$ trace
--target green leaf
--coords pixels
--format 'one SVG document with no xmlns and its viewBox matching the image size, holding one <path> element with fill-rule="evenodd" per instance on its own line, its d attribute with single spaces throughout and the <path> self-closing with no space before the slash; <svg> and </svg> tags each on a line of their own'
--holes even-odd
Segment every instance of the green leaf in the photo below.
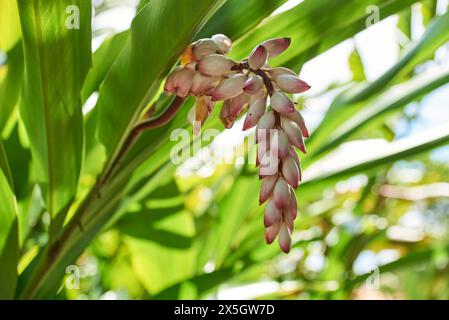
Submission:
<svg viewBox="0 0 449 320">
<path fill-rule="evenodd" d="M 445 31 L 449 28 L 449 12 L 442 16 L 437 18 L 428 29 L 425 34 L 417 44 L 392 67 L 372 83 L 368 83 L 354 88 L 349 91 L 345 92 L 334 100 L 324 118 L 318 127 L 313 133 L 308 142 L 309 149 L 312 150 L 316 148 L 327 141 L 330 134 L 333 134 L 336 128 L 350 117 L 356 114 L 365 106 L 364 100 L 372 97 L 388 86 L 394 79 L 401 78 L 401 75 L 406 75 L 418 64 L 435 52 L 444 43 L 449 40 L 449 33 Z"/>
<path fill-rule="evenodd" d="M 20 38 L 20 24 L 16 0 L 2 0 L 0 3 L 0 50 L 7 52 L 11 50 L 15 46 L 17 42 Z"/>
<path fill-rule="evenodd" d="M 0 140 L 0 285 L 0 299 L 13 299 L 17 281 L 18 245 L 17 209 L 15 197 L 13 190 L 12 180 L 3 146 Z"/>
<path fill-rule="evenodd" d="M 339 146 L 339 145 L 357 132 L 373 123 L 377 123 L 382 120 L 384 115 L 395 111 L 422 96 L 449 82 L 449 68 L 443 68 L 443 69 L 420 75 L 409 81 L 391 88 L 372 100 L 367 101 L 366 106 L 358 113 L 346 121 L 336 129 L 332 131 L 332 134 L 322 146 L 315 146 L 313 153 L 308 157 L 308 161 L 313 161 Z"/>
<path fill-rule="evenodd" d="M 369 6 L 375 6 L 379 7 L 380 18 L 384 18 L 401 10 L 417 0 L 396 1 L 378 0 L 306 0 L 295 7 L 287 11 L 269 18 L 244 36 L 237 44 L 232 52 L 232 56 L 242 58 L 246 56 L 251 49 L 261 42 L 269 38 L 282 37 L 292 37 L 292 45 L 286 52 L 271 60 L 271 65 L 280 65 L 296 69 L 301 66 L 307 61 L 344 40 L 353 36 L 366 28 L 369 15 L 366 11 Z M 323 15 L 323 8 L 327 12 Z"/>
<path fill-rule="evenodd" d="M 426 27 L 427 26 L 437 13 L 437 0 L 425 0 L 421 1 L 421 10 L 423 19 L 423 23 Z"/>
<path fill-rule="evenodd" d="M 101 141 L 106 147 L 110 155 L 114 154 L 124 138 L 129 132 L 138 119 L 141 113 L 158 90 L 164 77 L 190 42 L 197 31 L 222 1 L 214 1 L 210 0 L 200 1 L 187 0 L 183 1 L 167 0 L 152 0 L 144 7 L 133 20 L 130 38 L 111 69 L 101 88 L 98 104 L 98 133 Z"/>
<path fill-rule="evenodd" d="M 36 176 L 42 188 L 48 211 L 54 216 L 69 204 L 76 192 L 81 165 L 83 137 L 82 132 L 82 117 L 80 99 L 80 91 L 91 62 L 91 1 L 77 0 L 34 1 L 18 0 L 22 30 L 25 61 L 25 76 L 20 111 L 30 142 Z"/>
<path fill-rule="evenodd" d="M 88 73 L 81 92 L 81 99 L 83 104 L 87 100 L 92 93 L 98 90 L 101 83 L 103 81 L 112 65 L 119 54 L 122 50 L 128 38 L 129 32 L 125 31 L 113 36 L 106 40 L 95 52 L 92 59 L 92 67 Z"/>
<path fill-rule="evenodd" d="M 432 130 L 418 134 L 387 144 L 380 150 L 373 149 L 369 154 L 367 152 L 357 159 L 346 159 L 343 161 L 329 161 L 325 158 L 314 164 L 316 166 L 312 173 L 307 171 L 313 169 L 311 167 L 305 171 L 305 180 L 298 190 L 298 194 L 322 190 L 323 185 L 335 183 L 335 182 L 360 173 L 367 173 L 380 167 L 408 157 L 414 156 L 449 143 L 449 128 L 437 128 Z"/>
<path fill-rule="evenodd" d="M 356 47 L 354 47 L 354 49 L 351 54 L 349 58 L 349 66 L 351 71 L 353 75 L 353 80 L 358 82 L 365 81 L 366 77 L 362 60 L 358 51 Z"/>
<path fill-rule="evenodd" d="M 231 39 L 236 39 L 252 29 L 277 8 L 282 4 L 286 2 L 286 0 L 248 0 L 244 1 L 238 0 L 227 0 L 225 4 L 212 16 L 199 33 L 196 38 L 203 38 L 212 36 L 212 35 L 221 33 L 226 35 Z"/>
<path fill-rule="evenodd" d="M 22 44 L 19 43 L 7 53 L 8 60 L 6 77 L 0 84 L 0 133 L 2 133 L 11 116 L 19 98 L 23 75 L 23 57 Z"/>
</svg>

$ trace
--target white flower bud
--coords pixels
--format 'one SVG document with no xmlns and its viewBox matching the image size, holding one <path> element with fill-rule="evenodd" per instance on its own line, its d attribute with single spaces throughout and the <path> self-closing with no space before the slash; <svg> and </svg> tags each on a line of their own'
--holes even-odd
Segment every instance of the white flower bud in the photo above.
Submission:
<svg viewBox="0 0 449 320">
<path fill-rule="evenodd" d="M 290 197 L 290 188 L 286 181 L 282 178 L 279 178 L 277 182 L 276 183 L 273 193 L 273 198 L 276 205 L 280 210 L 285 209 L 289 205 Z"/>
<path fill-rule="evenodd" d="M 262 179 L 261 188 L 259 199 L 259 204 L 263 204 L 271 195 L 273 191 L 275 184 L 277 180 L 277 176 L 273 175 L 274 176 L 268 176 Z"/>
<path fill-rule="evenodd" d="M 295 162 L 292 158 L 288 157 L 283 160 L 282 169 L 282 174 L 285 179 L 292 187 L 296 189 L 298 187 L 299 183 L 299 169 Z"/>
<path fill-rule="evenodd" d="M 281 218 L 282 213 L 275 205 L 273 200 L 270 200 L 267 204 L 264 211 L 264 224 L 266 228 L 267 228 L 276 223 L 279 223 Z"/>
<path fill-rule="evenodd" d="M 279 246 L 284 253 L 289 253 L 289 252 L 291 248 L 291 238 L 290 231 L 288 227 L 285 223 L 282 223 L 280 227 L 279 234 L 279 238 L 278 240 Z"/>
<path fill-rule="evenodd" d="M 213 54 L 218 54 L 222 53 L 220 47 L 211 39 L 201 39 L 197 41 L 192 45 L 192 51 L 196 60 L 199 60 L 205 56 Z"/>
<path fill-rule="evenodd" d="M 299 111 L 296 110 L 295 112 L 284 114 L 283 116 L 296 123 L 299 127 L 303 136 L 303 137 L 307 138 L 309 137 L 309 133 L 305 123 L 304 119 Z"/>
<path fill-rule="evenodd" d="M 265 238 L 267 244 L 271 244 L 276 238 L 279 232 L 280 228 L 280 222 L 278 222 L 273 224 L 267 228 L 266 227 Z"/>
<path fill-rule="evenodd" d="M 296 123 L 285 118 L 281 118 L 281 125 L 289 140 L 291 144 L 292 144 L 302 151 L 304 153 L 306 153 L 306 150 L 300 128 L 299 127 Z"/>
<path fill-rule="evenodd" d="M 249 108 L 248 112 L 243 125 L 243 130 L 247 130 L 253 127 L 258 123 L 261 118 L 265 113 L 266 109 L 266 100 L 267 99 L 263 98 L 252 103 Z"/>
<path fill-rule="evenodd" d="M 230 71 L 235 64 L 232 60 L 229 59 L 222 55 L 216 54 L 212 54 L 203 57 L 198 63 L 197 67 L 199 71 L 204 75 L 211 76 L 221 76 Z"/>
<path fill-rule="evenodd" d="M 228 53 L 231 49 L 232 45 L 232 41 L 225 35 L 223 34 L 217 34 L 212 36 L 212 40 L 216 43 L 224 54 Z"/>
<path fill-rule="evenodd" d="M 263 81 L 261 77 L 257 75 L 255 75 L 250 77 L 249 77 L 245 83 L 244 89 L 245 93 L 249 94 L 250 95 L 255 95 L 259 93 L 263 88 Z"/>
<path fill-rule="evenodd" d="M 287 68 L 281 67 L 278 67 L 274 68 L 270 68 L 265 71 L 269 74 L 269 76 L 275 80 L 278 76 L 287 74 L 295 76 L 297 76 L 295 72 Z"/>
</svg>

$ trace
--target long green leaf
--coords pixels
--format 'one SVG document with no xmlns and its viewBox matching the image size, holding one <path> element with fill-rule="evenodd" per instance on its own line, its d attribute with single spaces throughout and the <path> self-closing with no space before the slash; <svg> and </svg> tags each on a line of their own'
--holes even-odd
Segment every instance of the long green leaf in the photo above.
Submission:
<svg viewBox="0 0 449 320">
<path fill-rule="evenodd" d="M 125 47 L 111 69 L 101 89 L 98 104 L 98 131 L 100 140 L 107 148 L 110 154 L 115 152 L 148 103 L 159 89 L 163 78 L 176 61 L 184 49 L 189 43 L 199 28 L 222 2 L 213 0 L 199 1 L 187 0 L 183 1 L 167 0 L 155 0 L 148 3 L 133 20 L 130 37 Z"/>
<path fill-rule="evenodd" d="M 25 71 L 23 92 L 20 107 L 20 112 L 29 138 L 37 178 L 43 191 L 48 211 L 54 216 L 64 208 L 73 198 L 76 192 L 81 165 L 83 136 L 82 135 L 82 117 L 80 99 L 80 91 L 91 62 L 91 1 L 77 0 L 34 1 L 18 0 L 22 30 L 25 61 Z"/>
<path fill-rule="evenodd" d="M 8 59 L 6 78 L 0 84 L 0 134 L 3 131 L 17 103 L 19 98 L 23 75 L 23 57 L 22 44 L 19 43 L 7 53 Z"/>
<path fill-rule="evenodd" d="M 234 57 L 242 58 L 255 46 L 268 38 L 283 37 L 288 36 L 292 38 L 292 46 L 285 53 L 271 60 L 272 65 L 281 65 L 296 69 L 316 55 L 353 36 L 367 27 L 367 22 L 369 15 L 366 9 L 370 6 L 378 6 L 381 19 L 402 10 L 417 0 L 395 1 L 383 0 L 305 0 L 294 8 L 265 20 L 262 24 L 245 35 L 238 43 L 232 53 Z M 326 14 L 323 14 L 323 8 L 326 8 Z"/>
<path fill-rule="evenodd" d="M 315 149 L 307 159 L 307 163 L 321 157 L 326 153 L 337 147 L 343 142 L 360 130 L 368 126 L 372 123 L 377 123 L 382 116 L 388 113 L 395 111 L 418 98 L 449 82 L 449 68 L 444 68 L 430 74 L 425 74 L 418 76 L 411 80 L 388 90 L 373 100 L 367 102 L 367 106 L 354 116 L 348 120 L 336 129 L 325 143 L 325 144 Z"/>
<path fill-rule="evenodd" d="M 15 46 L 17 42 L 20 38 L 20 24 L 17 6 L 16 0 L 2 0 L 0 3 L 0 50 L 7 52 L 11 50 Z"/>
<path fill-rule="evenodd" d="M 10 299 L 14 297 L 17 280 L 18 246 L 17 208 L 15 197 L 13 190 L 12 180 L 3 146 L 0 140 L 0 285 L 0 299 Z"/>
</svg>

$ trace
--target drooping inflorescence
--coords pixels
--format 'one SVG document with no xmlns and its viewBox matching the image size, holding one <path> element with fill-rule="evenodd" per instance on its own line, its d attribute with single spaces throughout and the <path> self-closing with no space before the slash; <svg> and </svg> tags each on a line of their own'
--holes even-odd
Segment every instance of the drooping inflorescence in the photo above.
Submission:
<svg viewBox="0 0 449 320">
<path fill-rule="evenodd" d="M 224 35 L 218 34 L 209 39 L 201 39 L 191 44 L 181 56 L 181 65 L 170 74 L 165 85 L 165 93 L 175 94 L 183 98 L 190 95 L 196 97 L 196 103 L 190 115 L 191 119 L 203 124 L 210 114 L 217 101 L 223 101 L 220 118 L 226 128 L 232 127 L 238 116 L 247 110 L 243 126 L 243 131 L 256 127 L 255 137 L 258 147 L 256 164 L 259 168 L 259 174 L 261 181 L 260 204 L 266 203 L 264 215 L 265 234 L 266 241 L 269 245 L 278 237 L 279 247 L 286 253 L 290 251 L 293 225 L 297 215 L 297 203 L 294 191 L 298 186 L 301 179 L 300 162 L 295 148 L 305 153 L 304 138 L 308 138 L 308 132 L 303 118 L 288 94 L 298 94 L 309 90 L 310 86 L 299 78 L 292 70 L 282 67 L 272 68 L 267 64 L 268 60 L 280 54 L 290 46 L 290 38 L 280 38 L 268 40 L 256 46 L 247 58 L 237 62 L 225 57 L 231 48 L 231 40 Z"/>
</svg>

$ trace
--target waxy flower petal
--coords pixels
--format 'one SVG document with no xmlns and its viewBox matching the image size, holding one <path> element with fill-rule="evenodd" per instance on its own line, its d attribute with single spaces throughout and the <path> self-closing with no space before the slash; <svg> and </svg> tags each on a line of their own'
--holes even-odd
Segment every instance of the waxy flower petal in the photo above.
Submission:
<svg viewBox="0 0 449 320">
<path fill-rule="evenodd" d="M 268 55 L 268 59 L 272 58 L 282 53 L 283 52 L 290 46 L 291 40 L 290 38 L 275 38 L 277 39 L 272 39 L 262 42 L 261 45 L 265 47 L 267 51 Z"/>
<path fill-rule="evenodd" d="M 280 228 L 280 222 L 277 222 L 266 228 L 265 235 L 265 239 L 267 244 L 271 244 L 276 238 L 279 232 Z"/>
<path fill-rule="evenodd" d="M 296 189 L 298 187 L 299 183 L 299 169 L 296 163 L 292 158 L 288 157 L 283 160 L 282 167 L 282 174 L 285 179 L 292 187 Z"/>
<path fill-rule="evenodd" d="M 289 93 L 302 93 L 310 89 L 311 88 L 307 83 L 300 79 L 296 76 L 285 74 L 286 75 L 281 75 L 276 78 L 276 83 L 279 88 L 283 91 Z"/>
<path fill-rule="evenodd" d="M 189 69 L 180 67 L 175 70 L 168 78 L 165 85 L 164 89 L 169 95 L 174 93 L 181 97 L 186 97 L 188 94 L 191 88 L 195 72 Z"/>
<path fill-rule="evenodd" d="M 289 150 L 289 144 L 288 139 L 283 130 L 279 130 L 275 129 L 271 137 L 270 141 L 271 151 L 272 153 L 280 158 L 285 158 L 288 154 Z"/>
<path fill-rule="evenodd" d="M 275 184 L 277 180 L 277 176 L 273 175 L 274 176 L 268 176 L 262 179 L 261 188 L 259 199 L 259 204 L 262 204 L 267 201 L 272 194 Z"/>
<path fill-rule="evenodd" d="M 267 60 L 268 54 L 267 50 L 264 46 L 260 45 L 257 46 L 257 47 L 253 49 L 253 50 L 248 58 L 248 63 L 251 69 L 253 70 L 257 70 L 263 67 L 265 64 Z"/>
<path fill-rule="evenodd" d="M 243 87 L 246 80 L 247 76 L 243 74 L 237 74 L 225 80 L 215 88 L 212 91 L 212 99 L 215 101 L 221 100 L 225 100 L 233 97 L 239 94 L 243 91 Z"/>
<path fill-rule="evenodd" d="M 281 125 L 289 140 L 291 144 L 292 144 L 302 151 L 304 153 L 306 153 L 306 149 L 304 143 L 304 142 L 301 131 L 299 127 L 296 123 L 285 118 L 281 118 Z"/>
<path fill-rule="evenodd" d="M 250 95 L 255 95 L 259 93 L 263 88 L 263 81 L 261 77 L 256 75 L 253 75 L 246 80 L 244 87 L 244 92 Z"/>
<path fill-rule="evenodd" d="M 265 227 L 268 227 L 276 223 L 279 223 L 281 219 L 282 213 L 276 206 L 273 200 L 270 200 L 267 204 L 264 211 L 264 223 Z"/>
<path fill-rule="evenodd" d="M 273 198 L 276 205 L 279 209 L 285 209 L 289 205 L 290 197 L 290 188 L 286 181 L 282 178 L 281 179 L 280 177 L 276 183 L 273 193 Z"/>
<path fill-rule="evenodd" d="M 218 54 L 222 53 L 220 48 L 217 44 L 216 42 L 211 39 L 201 39 L 197 41 L 192 45 L 192 51 L 194 56 L 196 60 L 200 60 L 201 59 L 205 56 L 213 54 Z"/>
<path fill-rule="evenodd" d="M 257 124 L 261 118 L 265 113 L 266 109 L 266 100 L 267 99 L 263 98 L 252 103 L 249 108 L 247 115 L 244 122 L 243 129 L 243 130 L 247 130 L 257 125 Z"/>
<path fill-rule="evenodd" d="M 288 211 L 293 219 L 293 220 L 296 219 L 297 215 L 298 208 L 296 198 L 294 192 L 292 192 L 290 200 L 290 202 L 289 206 Z"/>
<path fill-rule="evenodd" d="M 305 123 L 304 119 L 299 111 L 295 110 L 297 111 L 291 113 L 285 114 L 283 116 L 295 122 L 299 127 L 303 136 L 303 137 L 307 138 L 309 137 L 309 133 Z"/>
<path fill-rule="evenodd" d="M 195 96 L 197 96 L 206 95 L 209 91 L 219 79 L 219 77 L 209 77 L 205 76 L 198 72 L 195 72 L 195 74 L 192 81 L 192 85 L 190 89 L 190 93 Z"/>
<path fill-rule="evenodd" d="M 289 252 L 291 248 L 291 238 L 290 231 L 288 227 L 285 223 L 282 223 L 281 227 L 280 225 L 278 244 L 279 242 L 279 246 L 284 253 L 289 253 Z"/>
<path fill-rule="evenodd" d="M 212 40 L 216 43 L 223 53 L 225 54 L 229 52 L 232 46 L 232 42 L 226 35 L 222 34 L 217 34 L 212 36 Z"/>
<path fill-rule="evenodd" d="M 216 54 L 212 54 L 204 57 L 198 62 L 197 68 L 202 75 L 213 76 L 221 76 L 230 71 L 235 64 L 232 60 L 229 59 L 222 55 Z"/>
<path fill-rule="evenodd" d="M 271 96 L 270 103 L 272 108 L 282 114 L 290 113 L 295 111 L 294 105 L 292 101 L 282 92 L 281 91 L 277 91 Z"/>
<path fill-rule="evenodd" d="M 268 68 L 266 71 L 269 75 L 271 78 L 275 80 L 278 76 L 283 75 L 287 75 L 285 74 L 296 76 L 298 75 L 293 71 L 287 68 L 281 67 L 277 67 L 275 68 Z"/>
</svg>

